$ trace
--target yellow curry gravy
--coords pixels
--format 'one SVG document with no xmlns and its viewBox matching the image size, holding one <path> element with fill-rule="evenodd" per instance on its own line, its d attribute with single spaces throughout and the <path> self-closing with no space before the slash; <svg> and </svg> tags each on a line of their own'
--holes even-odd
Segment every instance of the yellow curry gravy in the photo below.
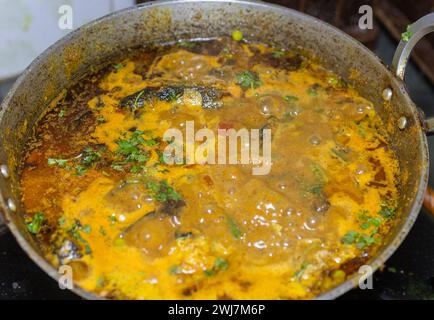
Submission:
<svg viewBox="0 0 434 320">
<path fill-rule="evenodd" d="M 66 264 L 72 267 L 75 283 L 106 298 L 153 299 L 286 299 L 312 298 L 341 283 L 371 256 L 395 221 L 397 160 L 387 143 L 388 137 L 381 129 L 382 123 L 371 102 L 363 98 L 339 77 L 299 53 L 223 38 L 201 42 L 182 42 L 133 51 L 128 57 L 85 79 L 59 95 L 37 126 L 34 138 L 28 145 L 22 173 L 21 185 L 27 226 L 37 239 L 50 262 L 55 266 Z M 161 137 L 168 128 L 184 129 L 186 121 L 195 121 L 196 128 L 272 129 L 272 166 L 269 175 L 252 175 L 250 165 L 167 165 L 162 160 L 162 153 L 167 144 Z"/>
</svg>

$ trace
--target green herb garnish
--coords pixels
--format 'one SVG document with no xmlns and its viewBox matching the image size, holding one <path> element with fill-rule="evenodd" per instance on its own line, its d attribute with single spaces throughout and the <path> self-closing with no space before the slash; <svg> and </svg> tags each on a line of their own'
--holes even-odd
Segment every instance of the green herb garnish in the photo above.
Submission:
<svg viewBox="0 0 434 320">
<path fill-rule="evenodd" d="M 98 151 L 96 151 L 89 147 L 85 148 L 82 154 L 82 158 L 81 163 L 88 167 L 92 165 L 99 160 L 100 160 L 101 156 L 100 152 Z"/>
<path fill-rule="evenodd" d="M 80 165 L 76 165 L 75 168 L 75 173 L 77 176 L 81 176 L 85 174 L 87 171 L 88 170 L 84 167 Z"/>
<path fill-rule="evenodd" d="M 289 102 L 290 103 L 294 102 L 299 100 L 299 98 L 295 96 L 291 95 L 287 95 L 283 97 L 285 101 Z"/>
<path fill-rule="evenodd" d="M 232 217 L 228 216 L 227 218 L 227 222 L 229 227 L 229 229 L 232 235 L 235 239 L 240 239 L 242 235 L 242 233 L 238 226 L 236 222 Z"/>
<path fill-rule="evenodd" d="M 119 70 L 123 68 L 124 66 L 122 63 L 118 63 L 112 66 L 117 70 Z"/>
<path fill-rule="evenodd" d="M 341 240 L 345 244 L 354 244 L 358 238 L 359 237 L 359 233 L 354 231 L 350 231 L 344 235 Z"/>
<path fill-rule="evenodd" d="M 69 234 L 75 239 L 83 244 L 85 251 L 86 254 L 91 254 L 92 252 L 88 242 L 82 237 L 80 233 L 81 231 L 86 232 L 84 228 L 86 228 L 86 230 L 90 232 L 92 230 L 86 227 L 82 226 L 79 220 L 76 220 L 69 230 L 67 230 L 68 235 Z"/>
<path fill-rule="evenodd" d="M 82 227 L 83 232 L 87 233 L 85 234 L 90 234 L 92 230 L 91 226 L 90 225 L 86 225 Z"/>
<path fill-rule="evenodd" d="M 212 269 L 208 269 L 204 271 L 204 274 L 209 277 L 213 276 L 220 272 L 225 271 L 229 268 L 229 264 L 228 261 L 222 258 L 218 257 L 215 261 L 213 266 Z"/>
<path fill-rule="evenodd" d="M 262 84 L 258 74 L 256 72 L 248 71 L 243 71 L 245 72 L 238 73 L 236 76 L 236 84 L 240 85 L 243 89 L 247 89 L 252 88 L 250 89 L 255 89 L 261 86 Z"/>
<path fill-rule="evenodd" d="M 134 162 L 143 163 L 147 162 L 149 158 L 148 153 L 144 149 L 145 140 L 142 136 L 145 132 L 138 130 L 134 131 L 129 139 L 120 139 L 115 142 L 119 146 L 115 152 L 119 159 L 121 160 L 112 164 L 112 168 L 119 171 L 123 170 L 122 165 L 129 162 Z"/>
<path fill-rule="evenodd" d="M 362 249 L 375 243 L 376 239 L 374 238 L 374 234 L 372 235 L 368 235 L 359 233 L 354 231 L 350 231 L 342 237 L 341 241 L 345 244 L 352 245 L 350 244 L 355 244 L 357 248 Z"/>
<path fill-rule="evenodd" d="M 27 224 L 27 228 L 31 234 L 38 234 L 41 229 L 45 219 L 44 214 L 41 212 L 37 212 L 33 217 L 30 223 Z"/>
<path fill-rule="evenodd" d="M 393 208 L 383 205 L 378 213 L 380 215 L 384 218 L 387 219 L 391 219 L 395 217 L 396 212 L 394 211 L 397 211 Z"/>
<path fill-rule="evenodd" d="M 347 162 L 349 161 L 347 155 L 347 153 L 341 150 L 336 148 L 332 148 L 331 151 L 332 155 L 336 157 L 340 160 L 346 163 Z"/>
<path fill-rule="evenodd" d="M 401 38 L 404 42 L 408 42 L 413 35 L 413 33 L 410 29 L 410 25 L 408 26 L 407 27 L 406 32 L 402 33 Z"/>
<path fill-rule="evenodd" d="M 182 196 L 172 187 L 168 184 L 166 180 L 165 180 L 158 182 L 152 181 L 148 181 L 146 185 L 147 185 L 147 187 L 152 193 L 153 198 L 157 201 L 160 202 L 174 201 L 178 201 L 182 200 Z"/>
<path fill-rule="evenodd" d="M 49 166 L 58 166 L 63 168 L 67 166 L 68 160 L 69 159 L 62 159 L 48 158 L 48 160 L 47 162 Z"/>
<path fill-rule="evenodd" d="M 58 220 L 58 225 L 60 226 L 64 226 L 66 223 L 66 218 L 63 216 L 61 216 Z"/>
</svg>

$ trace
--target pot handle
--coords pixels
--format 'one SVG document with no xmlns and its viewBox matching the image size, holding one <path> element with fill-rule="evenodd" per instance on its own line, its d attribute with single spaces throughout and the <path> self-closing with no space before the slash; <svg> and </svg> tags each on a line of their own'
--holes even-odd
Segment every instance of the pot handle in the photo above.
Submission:
<svg viewBox="0 0 434 320">
<path fill-rule="evenodd" d="M 434 32 L 434 13 L 430 13 L 416 21 L 416 22 L 408 26 L 407 32 L 403 34 L 402 38 L 395 53 L 392 64 L 392 70 L 399 79 L 404 80 L 406 66 L 408 62 L 411 52 L 420 39 L 429 33 Z M 424 207 L 432 214 L 434 214 L 434 190 L 428 186 L 424 196 Z M 424 120 L 425 129 L 427 134 L 431 134 L 434 133 L 434 118 L 432 117 Z"/>
<path fill-rule="evenodd" d="M 405 69 L 412 50 L 419 40 L 429 33 L 434 32 L 434 12 L 424 16 L 412 24 L 407 27 L 407 32 L 403 33 L 403 36 L 398 46 L 393 59 L 391 68 L 398 78 L 404 81 Z"/>
</svg>

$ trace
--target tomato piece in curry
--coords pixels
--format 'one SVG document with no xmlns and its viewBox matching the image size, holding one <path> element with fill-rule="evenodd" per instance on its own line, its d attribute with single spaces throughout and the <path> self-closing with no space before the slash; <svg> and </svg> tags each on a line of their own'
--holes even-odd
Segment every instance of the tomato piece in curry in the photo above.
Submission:
<svg viewBox="0 0 434 320">
<path fill-rule="evenodd" d="M 359 95 L 349 84 L 310 58 L 298 52 L 222 38 L 208 41 L 178 43 L 133 50 L 129 56 L 82 80 L 60 94 L 40 121 L 28 146 L 22 172 L 21 186 L 26 213 L 24 217 L 30 232 L 34 234 L 47 258 L 54 266 L 71 265 L 76 284 L 103 297 L 134 299 L 309 299 L 341 283 L 372 255 L 396 220 L 396 208 L 398 163 L 373 104 Z M 268 175 L 251 175 L 251 165 L 167 164 L 162 160 L 162 152 L 168 143 L 161 138 L 169 127 L 184 130 L 186 121 L 194 121 L 196 128 L 271 129 L 272 166 Z"/>
</svg>

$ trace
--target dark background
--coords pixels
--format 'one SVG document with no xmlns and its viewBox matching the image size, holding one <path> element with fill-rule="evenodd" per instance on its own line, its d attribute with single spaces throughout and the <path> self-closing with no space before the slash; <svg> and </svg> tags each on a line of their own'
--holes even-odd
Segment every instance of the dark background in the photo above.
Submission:
<svg viewBox="0 0 434 320">
<path fill-rule="evenodd" d="M 406 31 L 403 26 L 434 9 L 434 0 L 394 1 L 353 1 L 333 0 L 319 1 L 300 0 L 280 1 L 272 1 L 289 6 L 319 17 L 337 26 L 366 44 L 387 64 L 391 62 L 400 32 Z M 373 299 L 378 300 L 401 299 L 434 299 L 434 215 L 423 209 L 407 238 L 381 271 L 377 271 L 374 276 L 374 288 L 370 290 L 354 289 L 338 299 Z M 36 266 L 20 248 L 11 234 L 7 232 L 0 234 L 0 299 L 78 299 L 78 297 L 66 290 L 60 290 L 58 284 Z M 434 116 L 434 87 L 430 80 L 434 79 L 429 72 L 434 73 L 434 50 L 430 52 L 430 39 L 419 45 L 416 59 L 407 68 L 406 82 L 412 99 L 428 116 Z M 367 32 L 361 32 L 354 28 L 358 15 L 358 7 L 362 4 L 372 4 L 377 18 L 374 29 Z M 0 83 L 0 101 L 3 99 L 14 81 Z M 431 155 L 434 151 L 434 139 L 428 137 Z M 430 170 L 434 173 L 434 161 L 430 161 Z M 430 185 L 434 186 L 434 175 L 430 176 Z M 401 5 L 408 10 L 399 9 Z M 386 7 L 391 4 L 396 7 Z"/>
</svg>

